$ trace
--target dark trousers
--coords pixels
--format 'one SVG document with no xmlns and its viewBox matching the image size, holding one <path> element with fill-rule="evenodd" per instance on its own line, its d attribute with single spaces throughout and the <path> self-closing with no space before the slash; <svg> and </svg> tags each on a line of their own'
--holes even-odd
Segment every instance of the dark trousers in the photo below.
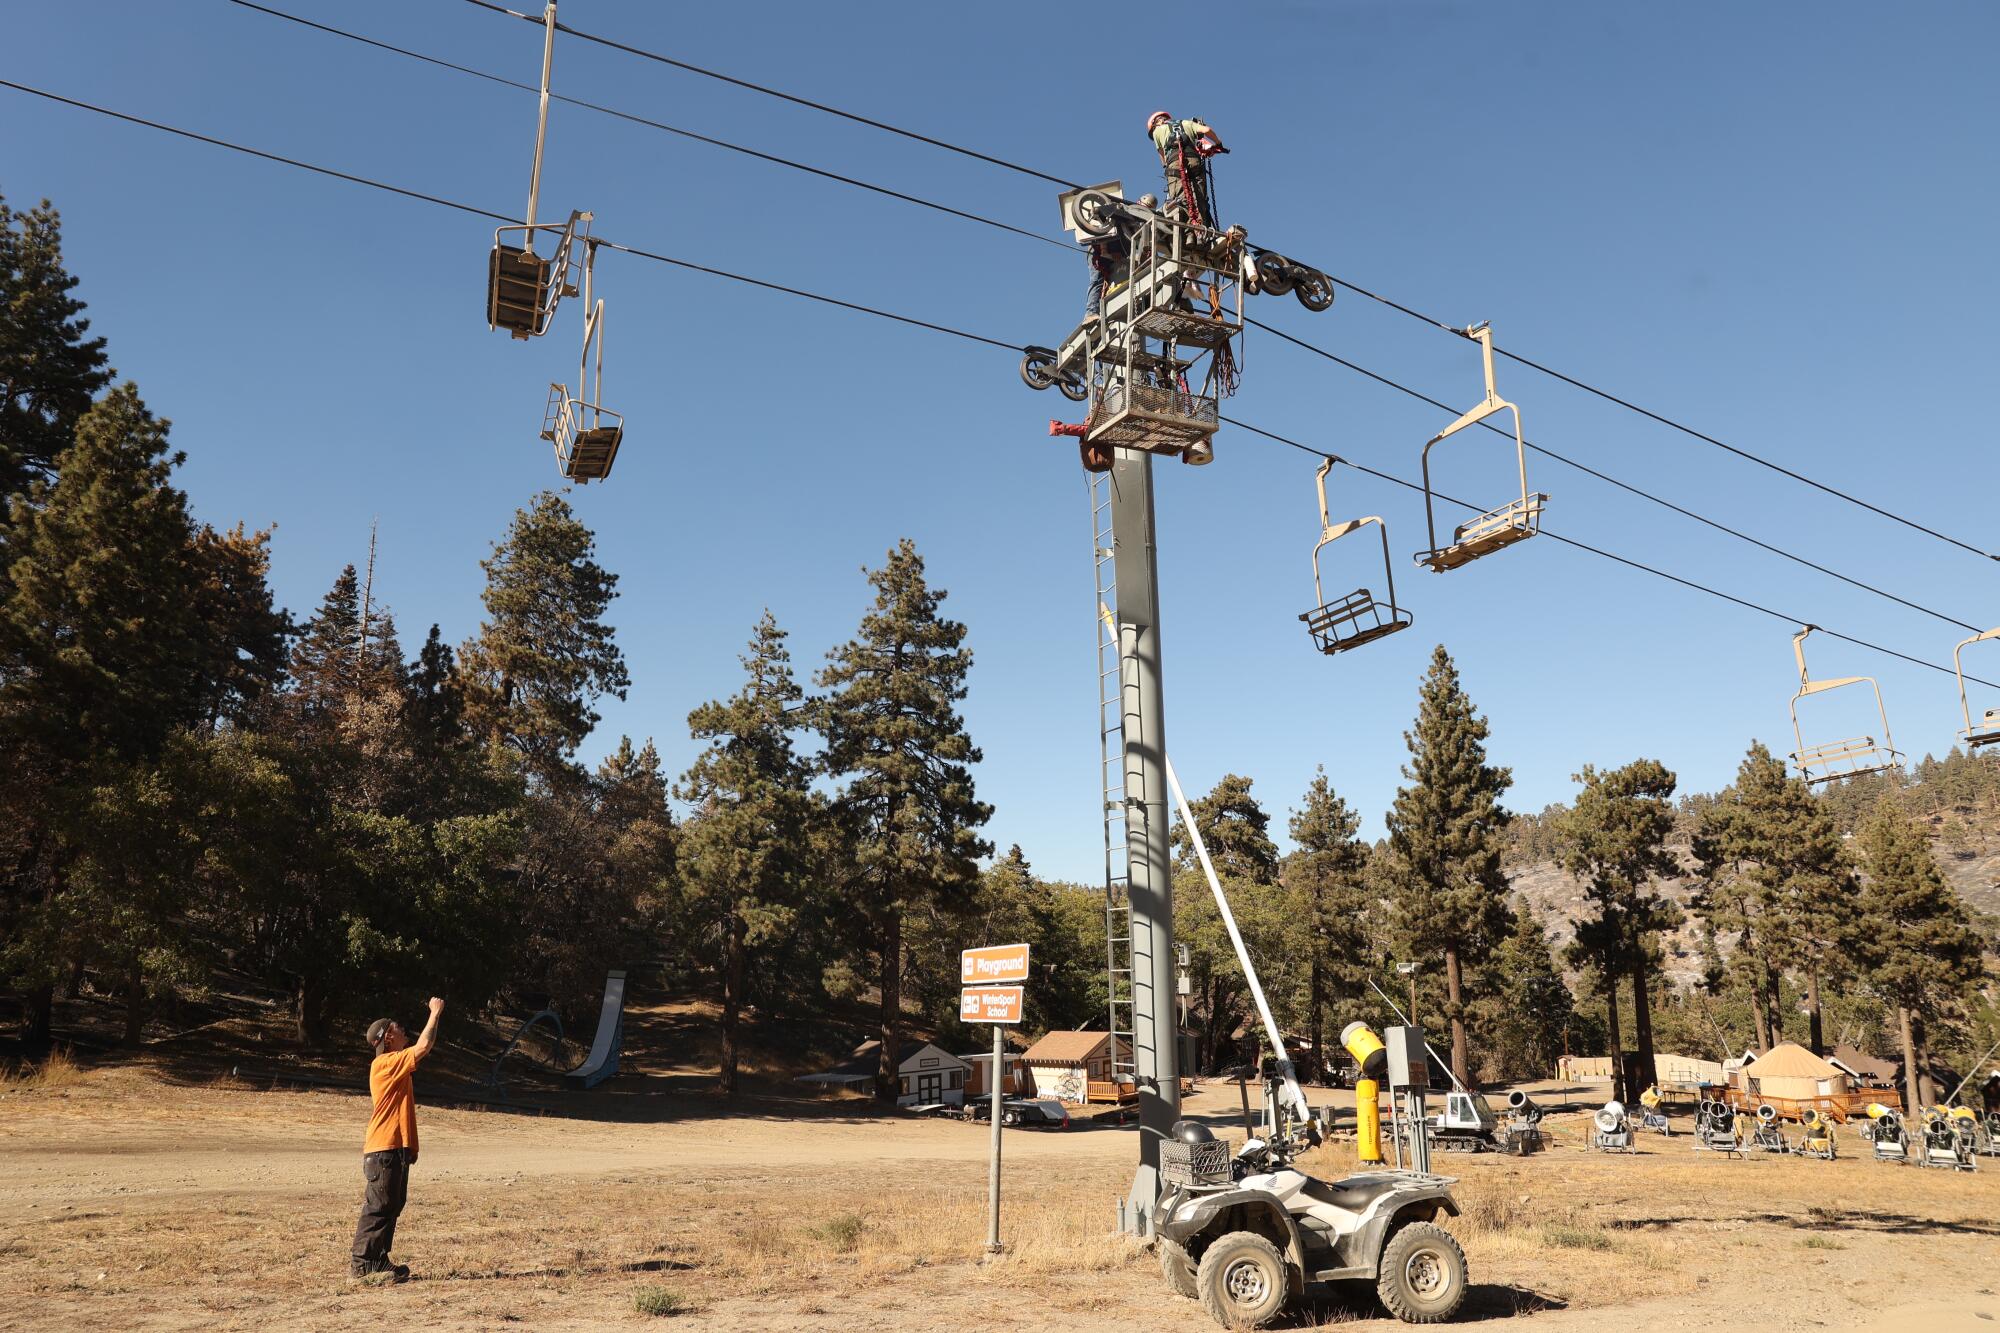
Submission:
<svg viewBox="0 0 2000 1333">
<path fill-rule="evenodd" d="M 389 1261 L 397 1221 L 406 1201 L 410 1155 L 406 1149 L 391 1149 L 363 1155 L 366 1196 L 352 1246 L 352 1265 L 357 1272 L 375 1271 L 385 1267 Z"/>
</svg>

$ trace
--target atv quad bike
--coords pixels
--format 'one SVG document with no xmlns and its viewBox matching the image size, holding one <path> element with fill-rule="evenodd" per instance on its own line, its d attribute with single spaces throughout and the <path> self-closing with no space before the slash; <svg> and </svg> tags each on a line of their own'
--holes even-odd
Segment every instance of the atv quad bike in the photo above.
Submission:
<svg viewBox="0 0 2000 1333">
<path fill-rule="evenodd" d="M 1467 1264 L 1457 1240 L 1435 1223 L 1440 1214 L 1458 1215 L 1450 1177 L 1403 1171 L 1371 1172 L 1326 1182 L 1293 1167 L 1293 1154 L 1320 1141 L 1316 1124 L 1288 1127 L 1279 1077 L 1267 1074 L 1265 1084 L 1267 1138 L 1250 1138 L 1231 1160 L 1226 1146 L 1199 1122 L 1180 1121 L 1162 1151 L 1161 1174 L 1167 1186 L 1151 1219 L 1164 1275 L 1177 1294 L 1201 1300 L 1210 1315 L 1225 1328 L 1258 1328 L 1269 1324 L 1302 1296 L 1307 1282 L 1372 1281 L 1383 1307 L 1404 1322 L 1429 1323 L 1450 1319 L 1466 1298 Z"/>
</svg>

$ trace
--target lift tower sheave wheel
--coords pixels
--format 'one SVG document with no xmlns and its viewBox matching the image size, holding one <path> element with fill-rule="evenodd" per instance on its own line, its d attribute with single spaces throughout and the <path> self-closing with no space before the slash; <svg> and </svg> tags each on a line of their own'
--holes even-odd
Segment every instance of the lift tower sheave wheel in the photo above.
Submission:
<svg viewBox="0 0 2000 1333">
<path fill-rule="evenodd" d="M 1901 768 L 1905 756 L 1894 748 L 1879 683 L 1872 677 L 1862 676 L 1814 680 L 1810 677 L 1803 653 L 1803 642 L 1818 626 L 1806 625 L 1796 633 L 1792 642 L 1801 686 L 1789 702 L 1797 749 L 1790 756 L 1807 786 L 1815 786 L 1838 779 L 1868 775 Z M 1853 737 L 1808 747 L 1804 742 L 1798 715 L 1797 703 L 1806 697 L 1864 683 L 1873 692 L 1883 733 L 1879 744 L 1873 736 Z"/>
<path fill-rule="evenodd" d="M 1430 549 L 1416 554 L 1415 561 L 1437 573 L 1453 569 L 1535 535 L 1549 495 L 1528 490 L 1525 463 L 1525 447 L 1519 407 L 1496 394 L 1491 326 L 1483 322 L 1463 330 L 1464 336 L 1481 343 L 1485 399 L 1430 439 L 1422 450 L 1422 468 Z M 1512 415 L 1520 489 L 1519 498 L 1457 526 L 1448 545 L 1439 546 L 1436 540 L 1435 494 L 1431 486 L 1430 455 L 1434 446 L 1457 432 L 1480 423 L 1504 409 Z"/>
<path fill-rule="evenodd" d="M 2000 741 L 2000 708 L 1986 708 L 1975 724 L 1969 704 L 1965 676 L 1962 666 L 1962 653 L 1964 648 L 1978 642 L 2000 639 L 2000 628 L 1994 628 L 1972 636 L 1960 642 L 1954 650 L 1954 671 L 1957 677 L 1962 713 L 1966 725 L 1957 733 L 1969 750 L 1975 750 Z"/>
<path fill-rule="evenodd" d="M 1330 655 L 1367 644 L 1410 626 L 1413 617 L 1397 605 L 1386 528 L 1380 516 L 1351 519 L 1337 525 L 1330 523 L 1325 481 L 1336 460 L 1329 457 L 1318 469 L 1317 482 L 1321 536 L 1313 551 L 1315 609 L 1301 616 L 1318 651 Z M 1365 586 L 1329 603 L 1322 588 L 1320 557 L 1324 547 L 1371 524 L 1377 527 L 1381 540 L 1388 600 L 1385 606 Z"/>
</svg>

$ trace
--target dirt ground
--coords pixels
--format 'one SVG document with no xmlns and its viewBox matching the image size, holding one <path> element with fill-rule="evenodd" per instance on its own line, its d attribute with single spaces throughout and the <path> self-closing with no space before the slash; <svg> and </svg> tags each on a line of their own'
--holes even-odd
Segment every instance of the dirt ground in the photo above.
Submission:
<svg viewBox="0 0 2000 1333">
<path fill-rule="evenodd" d="M 226 1078 L 200 1084 L 129 1066 L 85 1072 L 63 1087 L 0 1089 L 0 1329 L 603 1329 L 653 1325 L 634 1300 L 649 1291 L 685 1325 L 716 1329 L 1208 1329 L 1199 1306 L 1168 1295 L 1149 1253 L 1111 1233 L 1137 1148 L 1132 1130 L 1008 1131 L 1003 1256 L 983 1260 L 987 1131 L 967 1124 L 878 1116 L 859 1103 L 779 1104 L 726 1116 L 713 1101 L 679 1099 L 654 1118 L 590 1119 L 425 1106 L 422 1152 L 396 1249 L 418 1277 L 402 1288 L 356 1288 L 344 1272 L 360 1189 L 357 1153 L 366 1101 L 348 1092 L 267 1090 Z M 1847 1158 L 1726 1160 L 1691 1151 L 1688 1137 L 1649 1138 L 1628 1158 L 1582 1152 L 1580 1117 L 1553 1116 L 1555 1147 L 1530 1159 L 1450 1156 L 1466 1215 L 1456 1221 L 1475 1282 L 1466 1322 L 1524 1319 L 1536 1329 L 1805 1327 L 1990 1328 L 2000 1313 L 2000 1162 L 1967 1176 Z M 1326 1294 L 1300 1322 L 1387 1325 L 1364 1291 Z M 1226 1087 L 1198 1094 L 1189 1107 L 1226 1122 L 1236 1095 Z M 1326 1148 L 1315 1167 L 1332 1174 L 1352 1163 L 1351 1149 Z"/>
</svg>

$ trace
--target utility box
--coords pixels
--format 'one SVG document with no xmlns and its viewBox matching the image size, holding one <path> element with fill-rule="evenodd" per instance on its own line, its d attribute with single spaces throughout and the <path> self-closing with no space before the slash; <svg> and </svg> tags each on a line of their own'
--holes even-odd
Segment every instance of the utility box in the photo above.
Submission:
<svg viewBox="0 0 2000 1333">
<path fill-rule="evenodd" d="M 1429 1082 L 1427 1047 L 1420 1027 L 1409 1025 L 1384 1028 L 1383 1034 L 1386 1051 L 1388 1086 L 1394 1090 L 1428 1088 Z"/>
</svg>

